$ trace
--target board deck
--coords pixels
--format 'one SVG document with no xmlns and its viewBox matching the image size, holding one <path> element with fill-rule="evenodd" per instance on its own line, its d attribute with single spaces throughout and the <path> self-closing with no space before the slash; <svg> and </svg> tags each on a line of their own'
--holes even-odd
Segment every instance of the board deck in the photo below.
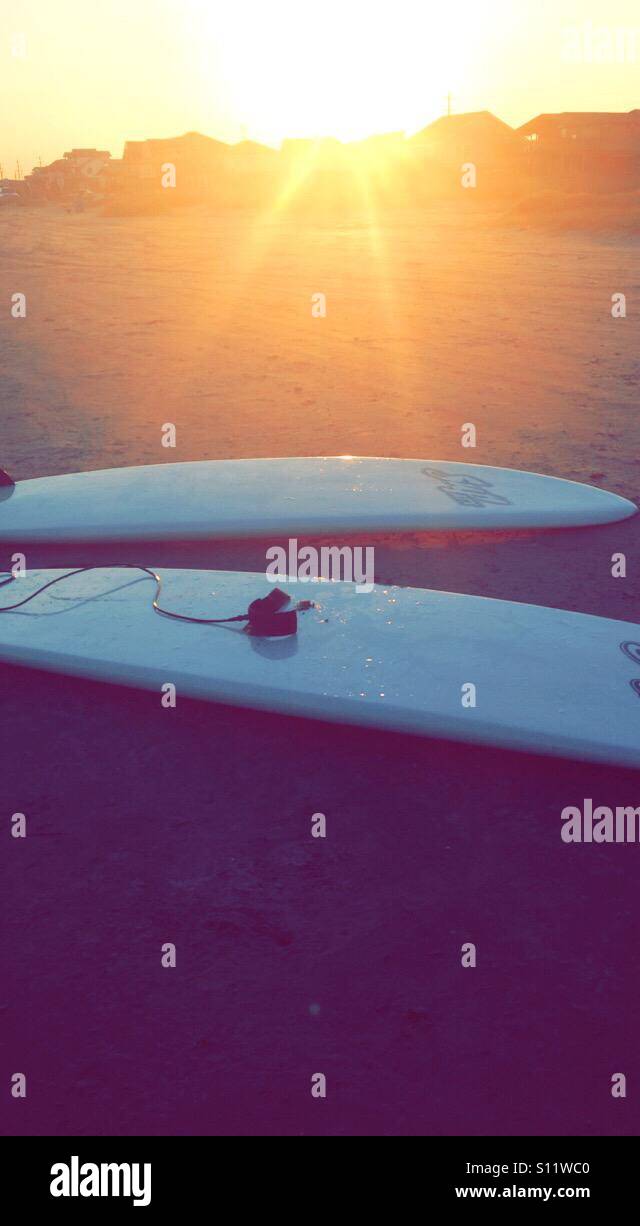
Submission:
<svg viewBox="0 0 640 1226">
<path fill-rule="evenodd" d="M 422 531 L 572 527 L 612 522 L 632 516 L 638 508 L 627 500 L 597 487 L 522 471 L 449 462 L 358 457 L 307 458 L 207 461 L 133 467 L 31 479 L 0 488 L 0 542 L 16 545 L 26 542 L 224 538 L 327 533 Z"/>
<path fill-rule="evenodd" d="M 19 612 L 0 614 L 0 660 L 158 691 L 168 681 L 176 685 L 178 694 L 276 712 L 630 766 L 640 767 L 640 625 L 512 602 L 412 588 L 377 587 L 367 594 L 344 582 L 282 583 L 294 599 L 314 599 L 315 607 L 299 615 L 298 635 L 280 639 L 251 638 L 240 626 L 204 626 L 165 619 L 152 611 L 153 582 L 131 571 L 104 568 L 73 577 L 47 591 Z M 208 571 L 163 570 L 162 606 L 194 617 L 222 617 L 244 612 L 252 600 L 272 590 L 263 575 Z M 39 571 L 0 589 L 0 604 L 11 604 L 63 571 Z M 476 706 L 462 706 L 463 685 L 476 686 Z"/>
</svg>

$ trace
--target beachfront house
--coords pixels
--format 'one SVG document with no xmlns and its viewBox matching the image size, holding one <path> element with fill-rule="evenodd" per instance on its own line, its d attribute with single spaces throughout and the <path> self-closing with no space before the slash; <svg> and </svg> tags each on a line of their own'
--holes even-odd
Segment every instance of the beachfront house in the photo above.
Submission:
<svg viewBox="0 0 640 1226">
<path fill-rule="evenodd" d="M 248 140 L 232 145 L 191 131 L 180 137 L 126 142 L 121 169 L 117 181 L 117 188 L 130 196 L 163 198 L 166 204 L 174 200 L 195 201 L 244 202 L 259 184 L 269 177 L 278 161 L 277 151 Z M 175 170 L 175 186 L 168 197 L 165 189 L 172 179 Z"/>
<path fill-rule="evenodd" d="M 527 142 L 530 154 L 530 163 L 540 179 L 548 184 L 577 189 L 620 190 L 637 187 L 640 183 L 640 108 L 626 112 L 573 112 L 542 114 L 524 124 L 518 130 Z"/>
<path fill-rule="evenodd" d="M 108 151 L 93 149 L 77 148 L 65 153 L 63 157 L 46 166 L 38 166 L 24 179 L 24 191 L 31 200 L 69 199 L 81 192 L 100 194 L 106 190 L 107 170 L 111 155 Z"/>
<path fill-rule="evenodd" d="M 507 152 L 519 147 L 520 141 L 514 129 L 488 111 L 443 115 L 410 138 L 410 143 L 416 148 L 422 148 L 443 159 L 454 161 L 490 158 L 494 160 Z"/>
<path fill-rule="evenodd" d="M 524 140 L 515 130 L 488 111 L 444 115 L 409 138 L 408 145 L 414 163 L 424 162 L 426 170 L 431 166 L 438 166 L 447 172 L 452 187 L 459 184 L 463 166 L 471 164 L 475 167 L 478 187 L 512 187 L 519 176 L 526 150 Z"/>
<path fill-rule="evenodd" d="M 637 150 L 640 139 L 640 108 L 626 112 L 569 112 L 554 114 L 542 114 L 522 125 L 518 130 L 532 145 L 569 148 L 574 144 L 583 148 L 628 151 Z"/>
<path fill-rule="evenodd" d="M 126 142 L 123 156 L 124 172 L 130 187 L 145 181 L 161 186 L 164 172 L 163 167 L 175 167 L 176 188 L 192 195 L 205 194 L 216 185 L 222 173 L 230 164 L 230 146 L 216 139 L 194 132 L 177 137 Z"/>
</svg>

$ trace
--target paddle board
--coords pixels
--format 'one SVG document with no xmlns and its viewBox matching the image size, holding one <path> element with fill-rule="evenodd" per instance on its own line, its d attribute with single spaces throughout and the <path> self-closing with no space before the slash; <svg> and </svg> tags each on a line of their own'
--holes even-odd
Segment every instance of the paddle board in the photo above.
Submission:
<svg viewBox="0 0 640 1226">
<path fill-rule="evenodd" d="M 447 462 L 357 457 L 303 458 L 188 462 L 115 469 L 26 480 L 0 488 L 0 541 L 18 546 L 23 542 L 219 538 L 335 533 L 565 527 L 609 523 L 635 514 L 635 504 L 596 487 L 523 471 Z"/>
<path fill-rule="evenodd" d="M 48 590 L 18 612 L 0 614 L 0 660 L 153 690 L 160 702 L 161 686 L 173 682 L 179 695 L 307 717 L 630 766 L 640 767 L 640 625 L 524 604 L 428 590 L 378 586 L 366 594 L 348 582 L 281 583 L 295 600 L 313 599 L 316 606 L 298 615 L 298 634 L 282 639 L 252 638 L 239 625 L 209 626 L 169 620 L 152 611 L 153 581 L 133 571 L 104 568 L 74 576 Z M 244 612 L 252 601 L 272 590 L 264 575 L 209 571 L 163 570 L 162 607 L 193 617 L 227 617 Z M 0 604 L 11 604 L 64 571 L 38 571 L 0 589 Z"/>
</svg>

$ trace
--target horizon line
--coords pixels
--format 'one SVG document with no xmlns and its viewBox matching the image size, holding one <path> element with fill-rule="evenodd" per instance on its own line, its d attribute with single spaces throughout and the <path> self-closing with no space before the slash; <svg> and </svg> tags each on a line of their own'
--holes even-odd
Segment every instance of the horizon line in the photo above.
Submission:
<svg viewBox="0 0 640 1226">
<path fill-rule="evenodd" d="M 328 142 L 346 147 L 385 137 L 394 136 L 409 140 L 442 120 L 483 115 L 489 115 L 516 134 L 536 118 L 549 115 L 630 115 L 640 111 L 640 107 L 620 110 L 600 110 L 542 111 L 515 127 L 488 109 L 452 112 L 446 112 L 413 131 L 406 129 L 396 129 L 372 132 L 367 135 L 346 140 L 328 133 L 321 135 L 294 135 L 281 137 L 278 145 L 249 136 L 232 141 L 195 129 L 164 137 L 125 138 L 122 154 L 128 144 L 143 144 L 155 141 L 162 142 L 178 140 L 188 136 L 198 136 L 215 142 L 231 149 L 243 144 L 253 144 L 276 153 L 281 152 L 285 143 L 295 141 L 317 144 Z M 89 148 L 84 145 L 73 145 L 53 161 L 59 160 L 75 150 Z M 108 153 L 110 157 L 114 157 L 110 149 L 100 150 L 94 145 L 95 151 Z M 28 173 L 42 163 L 36 159 Z M 16 157 L 16 164 L 20 164 L 21 158 Z"/>
</svg>

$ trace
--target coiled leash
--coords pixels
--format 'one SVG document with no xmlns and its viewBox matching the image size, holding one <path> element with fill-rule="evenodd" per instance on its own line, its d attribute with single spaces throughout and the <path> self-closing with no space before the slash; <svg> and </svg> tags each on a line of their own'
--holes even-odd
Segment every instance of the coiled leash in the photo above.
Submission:
<svg viewBox="0 0 640 1226">
<path fill-rule="evenodd" d="M 297 634 L 297 613 L 313 607 L 313 601 L 299 601 L 294 608 L 283 611 L 283 606 L 291 602 L 288 594 L 276 587 L 266 597 L 253 600 L 246 613 L 224 618 L 200 618 L 178 613 L 161 607 L 159 601 L 162 584 L 161 576 L 149 568 L 134 564 L 117 563 L 112 566 L 102 565 L 91 565 L 78 568 L 50 580 L 28 596 L 12 605 L 0 607 L 0 613 L 14 611 L 22 607 L 54 585 L 75 575 L 101 569 L 131 569 L 143 572 L 157 584 L 152 604 L 154 611 L 165 617 L 194 624 L 221 625 L 236 622 L 247 622 L 245 629 L 250 635 L 265 637 L 281 637 Z M 16 581 L 16 575 L 10 574 L 0 581 L 0 588 Z"/>
</svg>

